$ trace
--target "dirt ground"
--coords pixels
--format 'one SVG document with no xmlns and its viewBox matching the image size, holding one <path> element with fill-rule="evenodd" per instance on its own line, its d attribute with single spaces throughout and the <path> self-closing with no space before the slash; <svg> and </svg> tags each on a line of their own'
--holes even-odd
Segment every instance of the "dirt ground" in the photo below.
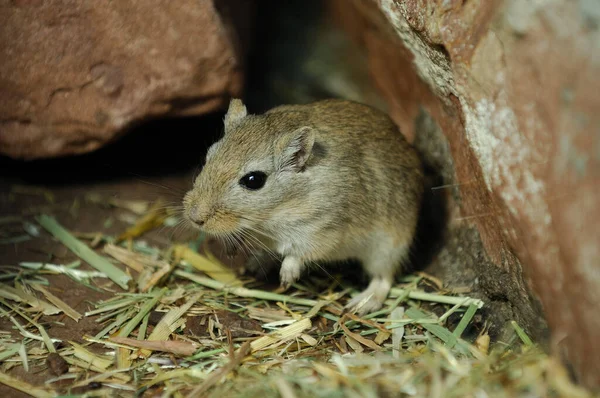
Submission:
<svg viewBox="0 0 600 398">
<path fill-rule="evenodd" d="M 32 221 L 34 216 L 42 212 L 55 216 L 61 224 L 73 232 L 87 233 L 100 232 L 111 235 L 121 233 L 130 225 L 126 219 L 132 215 L 125 210 L 108 206 L 88 200 L 91 194 L 106 202 L 111 198 L 151 201 L 161 198 L 171 205 L 179 204 L 184 193 L 191 185 L 208 145 L 220 135 L 222 114 L 197 119 L 164 120 L 137 127 L 130 135 L 95 153 L 78 157 L 24 163 L 2 158 L 0 162 L 0 219 L 15 216 Z M 40 236 L 21 243 L 0 244 L 0 268 L 13 267 L 21 261 L 66 264 L 78 258 L 41 228 Z M 107 291 L 90 289 L 62 275 L 48 277 L 51 283 L 50 291 L 81 313 L 91 309 L 91 303 L 111 297 Z M 101 326 L 88 316 L 77 323 L 66 315 L 44 317 L 43 322 L 52 337 L 60 340 L 82 342 L 81 336 L 98 332 Z M 158 229 L 147 234 L 144 238 L 149 244 L 163 247 L 173 241 L 186 241 L 197 233 L 180 229 L 176 232 Z M 34 367 L 27 374 L 21 366 L 12 368 L 11 375 L 24 379 L 35 385 L 42 385 L 44 381 L 54 376 L 46 367 Z M 0 225 L 0 239 L 23 234 L 22 222 Z M 15 339 L 20 340 L 20 336 L 8 319 L 0 318 L 0 330 L 11 331 Z M 27 396 L 0 384 L 0 396 Z"/>
</svg>

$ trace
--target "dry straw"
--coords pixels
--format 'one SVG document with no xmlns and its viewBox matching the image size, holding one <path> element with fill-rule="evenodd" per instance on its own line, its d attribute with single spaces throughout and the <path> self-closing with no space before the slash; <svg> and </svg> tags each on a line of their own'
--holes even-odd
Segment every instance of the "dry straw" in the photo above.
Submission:
<svg viewBox="0 0 600 398">
<path fill-rule="evenodd" d="M 154 204 L 121 200 L 109 203 L 139 219 L 133 226 L 115 238 L 98 233 L 78 238 L 51 216 L 39 215 L 37 222 L 82 261 L 69 264 L 49 264 L 24 261 L 1 274 L 0 316 L 12 329 L 0 333 L 0 383 L 39 398 L 70 394 L 63 381 L 71 380 L 70 387 L 83 388 L 95 383 L 94 396 L 127 396 L 142 395 L 184 397 L 207 396 L 254 397 L 366 397 L 387 396 L 501 397 L 530 396 L 589 397 L 588 393 L 573 385 L 559 363 L 539 350 L 520 326 L 513 322 L 514 334 L 512 341 L 492 344 L 485 330 L 473 333 L 473 318 L 485 304 L 477 298 L 422 291 L 422 274 L 394 287 L 383 310 L 362 318 L 342 310 L 349 297 L 358 293 L 358 287 L 340 288 L 335 280 L 324 277 L 307 277 L 297 287 L 280 294 L 253 279 L 241 279 L 236 272 L 212 257 L 181 243 L 165 246 L 143 244 L 139 238 L 159 225 L 164 230 L 168 214 L 161 201 Z M 62 277 L 104 293 L 104 300 L 95 302 L 82 314 L 52 289 L 49 276 Z M 84 336 L 81 342 L 56 340 L 48 327 L 47 316 L 64 315 L 74 322 L 87 318 L 100 326 L 95 336 Z M 32 385 L 10 373 L 21 366 L 29 370 L 45 368 L 50 354 L 67 364 L 63 374 L 49 378 L 44 385 Z M 23 222 L 21 216 L 0 219 L 0 226 Z M 449 320 L 459 315 L 460 320 L 451 327 Z M 92 203 L 105 203 L 97 197 Z"/>
</svg>

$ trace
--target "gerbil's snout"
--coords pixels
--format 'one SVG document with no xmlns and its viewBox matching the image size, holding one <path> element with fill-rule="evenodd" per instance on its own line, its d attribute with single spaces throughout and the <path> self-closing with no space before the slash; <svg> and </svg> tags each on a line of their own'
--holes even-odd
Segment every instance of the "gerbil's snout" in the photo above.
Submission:
<svg viewBox="0 0 600 398">
<path fill-rule="evenodd" d="M 217 203 L 212 202 L 205 197 L 200 196 L 197 192 L 193 191 L 184 197 L 184 214 L 186 218 L 196 226 L 201 229 L 206 233 L 217 235 L 227 234 L 236 230 L 239 226 L 239 221 L 237 217 Z"/>
<path fill-rule="evenodd" d="M 189 191 L 185 196 L 183 201 L 184 205 L 184 213 L 187 219 L 199 227 L 203 226 L 208 218 L 206 213 L 202 211 L 196 198 L 192 191 Z"/>
<path fill-rule="evenodd" d="M 197 205 L 193 205 L 188 208 L 187 215 L 190 220 L 191 221 L 198 226 L 201 227 L 205 224 L 207 217 L 208 219 L 207 215 L 200 211 L 199 207 Z"/>
</svg>

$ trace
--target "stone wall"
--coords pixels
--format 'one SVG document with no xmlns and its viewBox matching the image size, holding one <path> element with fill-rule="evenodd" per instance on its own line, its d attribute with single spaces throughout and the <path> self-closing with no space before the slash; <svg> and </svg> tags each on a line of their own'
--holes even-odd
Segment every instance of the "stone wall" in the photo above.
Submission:
<svg viewBox="0 0 600 398">
<path fill-rule="evenodd" d="M 408 137 L 415 136 L 415 121 L 421 103 L 438 123 L 447 138 L 453 160 L 456 186 L 460 192 L 459 207 L 450 219 L 453 225 L 466 224 L 475 227 L 481 237 L 487 256 L 497 268 L 510 277 L 509 286 L 514 286 L 518 297 L 534 293 L 540 300 L 551 331 L 550 349 L 563 356 L 583 383 L 591 387 L 600 387 L 600 316 L 600 227 L 600 177 L 600 3 L 593 1 L 570 1 L 552 0 L 535 2 L 518 0 L 465 1 L 459 0 L 380 0 L 347 2 L 333 0 L 331 14 L 368 52 L 371 75 L 390 105 L 392 115 Z"/>
<path fill-rule="evenodd" d="M 134 123 L 157 116 L 202 114 L 217 109 L 227 103 L 230 95 L 239 95 L 243 87 L 243 54 L 249 43 L 241 41 L 249 36 L 247 31 L 253 18 L 251 2 L 242 0 L 219 1 L 197 0 L 136 2 L 128 1 L 97 2 L 89 1 L 0 0 L 0 152 L 15 158 L 29 159 L 89 152 L 111 141 Z"/>
</svg>

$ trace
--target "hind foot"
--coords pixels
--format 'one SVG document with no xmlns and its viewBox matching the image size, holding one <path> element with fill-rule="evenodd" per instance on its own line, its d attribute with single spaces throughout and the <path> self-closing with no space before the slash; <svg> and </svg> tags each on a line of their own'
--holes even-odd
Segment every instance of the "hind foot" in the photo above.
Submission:
<svg viewBox="0 0 600 398">
<path fill-rule="evenodd" d="M 357 315 L 362 316 L 378 310 L 382 307 L 388 295 L 391 288 L 392 283 L 392 278 L 374 277 L 367 288 L 362 292 L 352 299 L 349 302 L 345 307 L 345 311 L 356 312 Z"/>
</svg>

